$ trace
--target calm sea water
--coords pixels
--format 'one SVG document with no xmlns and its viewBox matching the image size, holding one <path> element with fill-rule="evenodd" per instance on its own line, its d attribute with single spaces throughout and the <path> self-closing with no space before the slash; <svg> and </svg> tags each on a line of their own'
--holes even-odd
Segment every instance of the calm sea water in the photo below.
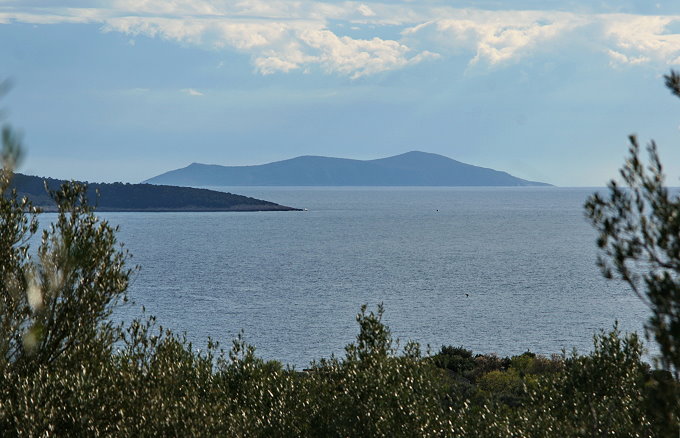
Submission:
<svg viewBox="0 0 680 438">
<path fill-rule="evenodd" d="M 165 326 L 186 334 L 197 345 L 204 345 L 209 336 L 227 345 L 241 329 L 260 356 L 304 368 L 310 360 L 341 353 L 357 332 L 355 316 L 362 304 L 386 306 L 385 320 L 396 337 L 434 346 L 461 345 L 480 353 L 517 354 L 528 350 L 548 354 L 575 347 L 582 352 L 591 351 L 593 334 L 602 329 L 610 329 L 617 319 L 624 330 L 640 330 L 649 313 L 624 285 L 603 280 L 596 265 L 595 232 L 584 218 L 582 205 L 592 189 L 529 188 L 245 188 L 221 189 L 309 210 L 304 212 L 218 213 L 107 213 L 102 215 L 122 228 L 119 235 L 141 267 L 129 290 L 135 304 L 124 307 L 117 315 L 126 319 L 138 313 L 142 305 Z"/>
</svg>

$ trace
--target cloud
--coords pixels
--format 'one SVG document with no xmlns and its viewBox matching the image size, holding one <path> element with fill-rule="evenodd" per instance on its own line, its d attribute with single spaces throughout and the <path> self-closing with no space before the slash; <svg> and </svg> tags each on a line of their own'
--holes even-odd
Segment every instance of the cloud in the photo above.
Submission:
<svg viewBox="0 0 680 438">
<path fill-rule="evenodd" d="M 377 37 L 369 40 L 352 38 L 344 36 L 340 37 L 328 30 L 311 28 L 297 32 L 294 41 L 275 50 L 264 51 L 262 55 L 255 58 L 254 62 L 257 69 L 261 74 L 271 74 L 277 72 L 287 72 L 301 68 L 308 69 L 316 65 L 321 67 L 325 72 L 346 75 L 353 79 L 386 71 L 394 70 L 429 59 L 434 59 L 439 55 L 426 51 L 413 53 L 409 47 L 393 40 L 384 40 Z"/>
<path fill-rule="evenodd" d="M 365 17 L 372 17 L 376 15 L 376 13 L 368 6 L 364 4 L 360 4 L 357 8 L 358 12 Z"/>
<path fill-rule="evenodd" d="M 476 3 L 477 8 L 455 8 L 436 2 L 414 2 L 282 0 L 96 0 L 89 1 L 69 0 L 70 7 L 54 7 L 52 2 L 44 0 L 4 0 L 0 5 L 0 23 L 22 22 L 37 24 L 76 23 L 99 23 L 103 31 L 163 39 L 210 50 L 229 50 L 250 55 L 255 71 L 261 74 L 320 71 L 356 78 L 397 70 L 432 59 L 463 55 L 468 57 L 468 65 L 480 68 L 499 68 L 539 54 L 557 56 L 553 51 L 562 44 L 596 52 L 607 58 L 614 67 L 649 64 L 680 65 L 680 16 L 585 12 L 583 7 L 577 12 L 550 10 L 482 10 L 484 3 Z M 352 33 L 343 35 L 342 29 Z"/>
<path fill-rule="evenodd" d="M 143 35 L 177 41 L 182 43 L 210 47 L 214 49 L 229 48 L 252 54 L 255 69 L 262 74 L 269 74 L 319 66 L 326 72 L 350 76 L 355 79 L 363 76 L 396 69 L 437 56 L 429 51 L 413 53 L 409 47 L 397 41 L 378 38 L 366 39 L 357 39 L 346 36 L 340 37 L 326 28 L 323 24 L 312 21 L 277 21 L 213 18 L 190 19 L 133 17 L 121 17 L 108 20 L 103 28 L 107 32 L 115 31 L 131 35 Z"/>
<path fill-rule="evenodd" d="M 181 89 L 180 91 L 190 96 L 204 96 L 204 93 L 203 93 L 192 88 Z"/>
<path fill-rule="evenodd" d="M 42 13 L 38 14 L 34 13 L 12 12 L 3 12 L 0 8 L 0 24 L 8 24 L 14 22 L 18 22 L 32 24 L 51 24 L 74 23 L 80 24 L 89 23 L 94 21 L 98 21 L 87 15 L 83 16 L 47 13 Z"/>
<path fill-rule="evenodd" d="M 471 52 L 470 65 L 484 63 L 494 66 L 511 63 L 540 52 L 547 52 L 561 44 L 580 46 L 582 50 L 598 51 L 607 55 L 612 66 L 648 64 L 673 65 L 680 64 L 680 33 L 676 30 L 680 21 L 680 16 L 645 16 L 626 14 L 581 14 L 551 11 L 492 11 L 463 10 L 455 12 L 451 17 L 432 20 L 403 30 L 406 41 L 418 41 L 411 44 L 418 47 L 427 46 L 436 48 L 442 53 Z"/>
<path fill-rule="evenodd" d="M 266 75 L 272 74 L 278 72 L 288 72 L 299 68 L 301 65 L 295 62 L 283 59 L 274 55 L 270 56 L 265 56 L 259 57 L 254 60 L 255 67 L 261 74 Z"/>
<path fill-rule="evenodd" d="M 519 60 L 539 48 L 550 45 L 556 38 L 562 38 L 570 32 L 583 25 L 586 21 L 583 17 L 574 14 L 559 12 L 521 11 L 503 11 L 499 12 L 481 11 L 462 11 L 453 17 L 434 20 L 403 30 L 403 34 L 409 40 L 419 40 L 449 53 L 472 52 L 470 64 L 485 63 L 495 65 Z"/>
<path fill-rule="evenodd" d="M 680 65 L 680 34 L 668 32 L 670 27 L 680 22 L 680 16 L 643 16 L 617 15 L 603 17 L 604 35 L 612 42 L 615 48 L 607 52 L 613 60 L 623 63 L 636 64 L 654 60 L 658 62 L 670 65 Z"/>
<path fill-rule="evenodd" d="M 436 56 L 429 52 L 422 52 L 413 56 L 409 56 L 410 48 L 405 45 L 393 40 L 384 40 L 376 37 L 370 40 L 363 40 L 346 37 L 340 37 L 327 30 L 307 31 L 300 35 L 301 40 L 318 54 L 313 57 L 314 61 L 330 72 L 338 72 L 349 76 L 355 79 L 362 76 L 392 70 Z"/>
<path fill-rule="evenodd" d="M 642 56 L 634 57 L 630 57 L 624 54 L 614 50 L 609 49 L 607 52 L 611 60 L 609 64 L 613 67 L 624 64 L 628 64 L 632 65 L 645 63 L 650 62 L 650 58 Z"/>
</svg>

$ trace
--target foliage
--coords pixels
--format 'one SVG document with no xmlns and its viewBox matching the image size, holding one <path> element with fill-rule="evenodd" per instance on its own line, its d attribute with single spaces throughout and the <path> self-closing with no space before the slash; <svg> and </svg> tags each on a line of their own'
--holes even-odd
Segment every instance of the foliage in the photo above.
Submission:
<svg viewBox="0 0 680 438">
<path fill-rule="evenodd" d="M 596 193 L 589 198 L 586 204 L 586 214 L 599 233 L 598 245 L 602 253 L 598 261 L 605 277 L 621 279 L 627 283 L 638 297 L 650 308 L 652 314 L 646 326 L 647 332 L 658 344 L 661 355 L 659 359 L 664 369 L 673 373 L 675 379 L 660 379 L 655 384 L 663 389 L 658 392 L 666 397 L 660 407 L 666 422 L 676 425 L 679 421 L 680 400 L 674 383 L 680 375 L 680 195 L 671 193 L 665 185 L 665 178 L 656 145 L 653 141 L 647 146 L 649 161 L 645 164 L 640 156 L 640 146 L 636 136 L 630 136 L 629 156 L 620 172 L 625 186 L 620 186 L 614 179 L 608 184 L 609 194 L 605 196 Z M 665 77 L 667 87 L 680 98 L 680 75 L 674 72 Z"/>
<path fill-rule="evenodd" d="M 356 342 L 347 346 L 345 360 L 332 359 L 319 362 L 311 368 L 311 383 L 316 389 L 317 416 L 313 420 L 315 436 L 428 436 L 437 434 L 446 423 L 446 412 L 441 374 L 433 367 L 421 360 L 419 346 L 413 343 L 406 344 L 403 356 L 398 356 L 388 328 L 381 321 L 384 309 L 379 305 L 377 313 L 368 312 L 364 305 L 356 318 L 360 328 Z"/>
<path fill-rule="evenodd" d="M 4 367 L 9 363 L 18 360 L 23 349 L 23 337 L 26 325 L 31 313 L 27 297 L 24 291 L 28 288 L 26 262 L 29 257 L 29 239 L 37 230 L 38 223 L 36 217 L 37 211 L 24 199 L 18 200 L 15 190 L 6 194 L 12 174 L 10 165 L 5 165 L 0 172 L 0 189 L 3 195 L 0 199 L 0 313 L 2 317 L 0 321 L 0 367 Z M 9 128 L 3 127 L 3 163 L 7 163 L 11 160 L 13 144 L 11 135 L 5 134 Z"/>
<path fill-rule="evenodd" d="M 631 136 L 629 154 L 626 164 L 621 170 L 621 174 L 628 187 L 622 188 L 614 181 L 609 182 L 609 197 L 605 199 L 598 192 L 588 200 L 586 207 L 588 216 L 599 232 L 598 245 L 604 253 L 598 260 L 605 276 L 611 278 L 615 276 L 627 282 L 635 293 L 649 306 L 652 312 L 648 327 L 660 347 L 664 367 L 673 371 L 677 377 L 680 366 L 680 197 L 670 195 L 664 184 L 664 176 L 654 141 L 647 147 L 651 163 L 646 167 L 640 158 L 639 144 L 635 137 Z"/>
<path fill-rule="evenodd" d="M 3 230 L 2 238 L 8 257 L 3 257 L 1 307 L 13 311 L 3 311 L 0 338 L 5 340 L 0 364 L 4 367 L 17 367 L 51 363 L 65 353 L 83 349 L 95 342 L 103 342 L 110 347 L 117 339 L 117 330 L 108 319 L 118 299 L 124 298 L 130 272 L 125 266 L 126 254 L 116 243 L 115 229 L 94 215 L 84 196 L 84 188 L 75 184 L 65 184 L 59 191 L 52 193 L 59 207 L 57 221 L 42 233 L 42 240 L 37 252 L 37 262 L 28 253 L 28 242 L 37 230 L 35 211 L 25 199 L 17 200 L 15 191 L 2 198 L 0 226 Z M 0 181 L 0 191 L 6 192 L 9 176 Z M 30 217 L 22 216 L 24 209 L 29 209 Z"/>
<path fill-rule="evenodd" d="M 473 369 L 475 365 L 475 361 L 472 355 L 472 351 L 464 348 L 465 347 L 442 346 L 440 352 L 432 357 L 432 363 L 436 366 L 450 371 L 454 373 L 462 374 Z"/>
<path fill-rule="evenodd" d="M 640 359 L 641 345 L 634 334 L 623 338 L 616 329 L 609 333 L 603 333 L 594 338 L 594 352 L 582 357 L 574 353 L 565 362 L 563 371 L 549 374 L 536 380 L 535 384 L 527 388 L 527 400 L 522 406 L 494 420 L 490 424 L 504 424 L 518 436 L 552 437 L 557 436 L 655 436 L 662 425 L 652 425 L 647 415 L 644 387 L 647 368 Z M 491 416 L 498 416 L 492 411 Z"/>
<path fill-rule="evenodd" d="M 321 359 L 303 373 L 257 357 L 255 350 L 239 336 L 227 353 L 211 340 L 206 351 L 197 351 L 189 342 L 157 325 L 153 317 L 136 320 L 124 327 L 112 326 L 109 317 L 114 305 L 124 299 L 131 270 L 125 266 L 130 257 L 116 241 L 116 229 L 96 217 L 88 203 L 86 187 L 70 182 L 50 194 L 58 208 L 57 221 L 44 231 L 36 254 L 28 247 L 38 229 L 37 210 L 10 188 L 14 166 L 20 155 L 20 138 L 7 126 L 3 128 L 3 166 L 0 178 L 0 432 L 1 436 L 112 436 L 357 437 L 372 436 L 406 437 L 437 436 L 488 437 L 677 436 L 677 406 L 678 382 L 670 373 L 651 369 L 641 361 L 642 346 L 636 335 L 623 336 L 616 330 L 596 336 L 592 354 L 544 357 L 529 352 L 510 358 L 474 354 L 462 347 L 443 347 L 436 355 L 423 357 L 418 344 L 409 341 L 401 350 L 382 320 L 384 309 L 380 305 L 374 313 L 363 306 L 357 317 L 359 330 L 355 341 L 346 347 L 344 358 Z"/>
</svg>

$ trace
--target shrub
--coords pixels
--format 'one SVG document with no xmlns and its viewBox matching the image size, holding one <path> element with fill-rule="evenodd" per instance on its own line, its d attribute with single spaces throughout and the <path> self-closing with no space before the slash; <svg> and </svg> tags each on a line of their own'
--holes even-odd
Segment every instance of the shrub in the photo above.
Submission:
<svg viewBox="0 0 680 438">
<path fill-rule="evenodd" d="M 432 363 L 437 367 L 448 370 L 456 374 L 464 374 L 474 368 L 474 360 L 472 357 L 472 351 L 462 347 L 442 346 L 440 352 L 432 357 Z"/>
</svg>

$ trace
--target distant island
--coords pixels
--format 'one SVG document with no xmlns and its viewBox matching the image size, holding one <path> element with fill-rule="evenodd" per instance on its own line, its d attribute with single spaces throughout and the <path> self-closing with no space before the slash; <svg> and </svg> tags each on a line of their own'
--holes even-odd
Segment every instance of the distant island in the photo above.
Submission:
<svg viewBox="0 0 680 438">
<path fill-rule="evenodd" d="M 161 212 L 196 211 L 299 211 L 300 209 L 284 206 L 275 203 L 244 196 L 204 189 L 163 185 L 116 183 L 88 183 L 88 198 L 91 204 L 96 206 L 98 211 L 138 211 Z M 45 188 L 45 182 L 50 190 L 57 190 L 64 181 L 56 179 L 25 175 L 15 172 L 12 184 L 20 196 L 25 196 L 45 211 L 55 211 L 55 205 Z"/>
<path fill-rule="evenodd" d="M 243 166 L 225 166 L 194 163 L 184 168 L 173 170 L 151 178 L 144 182 L 154 184 L 169 184 L 185 186 L 551 186 L 549 184 L 521 179 L 504 172 L 463 163 L 444 156 L 425 152 L 414 151 L 391 157 L 364 161 L 360 160 L 314 156 L 304 156 L 261 165 Z"/>
</svg>

